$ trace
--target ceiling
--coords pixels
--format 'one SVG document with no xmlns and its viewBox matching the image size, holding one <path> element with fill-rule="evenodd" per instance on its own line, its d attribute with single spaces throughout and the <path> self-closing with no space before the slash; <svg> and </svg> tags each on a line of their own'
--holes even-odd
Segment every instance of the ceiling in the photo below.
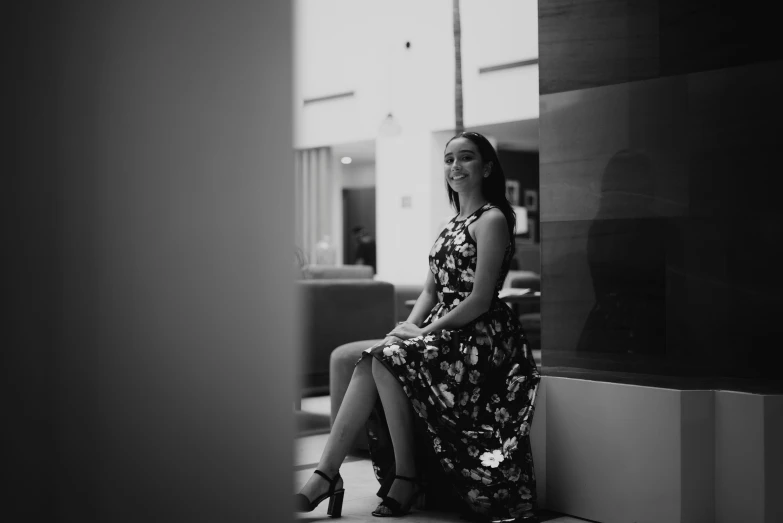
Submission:
<svg viewBox="0 0 783 523">
<path fill-rule="evenodd" d="M 375 140 L 365 140 L 367 141 L 362 141 L 332 145 L 332 153 L 335 158 L 341 158 L 345 156 L 351 157 L 354 163 L 375 163 Z"/>
<path fill-rule="evenodd" d="M 497 141 L 497 146 L 507 149 L 535 151 L 539 151 L 539 118 L 472 127 L 467 130 L 494 137 Z"/>
<path fill-rule="evenodd" d="M 518 150 L 537 151 L 539 147 L 538 118 L 472 127 L 468 129 L 495 138 L 499 148 Z M 358 164 L 375 162 L 375 140 L 365 140 L 354 142 L 332 145 L 333 156 L 337 158 L 348 156 L 352 158 L 353 162 Z"/>
</svg>

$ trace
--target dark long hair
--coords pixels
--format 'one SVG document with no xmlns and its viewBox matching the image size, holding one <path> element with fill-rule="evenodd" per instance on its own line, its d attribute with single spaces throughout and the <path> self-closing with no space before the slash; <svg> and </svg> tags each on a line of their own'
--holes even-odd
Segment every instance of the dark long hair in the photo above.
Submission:
<svg viewBox="0 0 783 523">
<path fill-rule="evenodd" d="M 482 179 L 482 193 L 488 202 L 499 208 L 506 218 L 512 249 L 514 245 L 514 236 L 516 221 L 516 215 L 511 205 L 506 198 L 506 179 L 496 151 L 487 138 L 478 133 L 467 131 L 458 134 L 449 140 L 446 145 L 457 138 L 465 138 L 471 141 L 477 147 L 483 163 L 485 166 L 488 162 L 492 162 L 490 173 L 487 177 Z M 446 185 L 450 202 L 457 212 L 460 212 L 459 195 L 450 187 L 447 180 Z"/>
</svg>

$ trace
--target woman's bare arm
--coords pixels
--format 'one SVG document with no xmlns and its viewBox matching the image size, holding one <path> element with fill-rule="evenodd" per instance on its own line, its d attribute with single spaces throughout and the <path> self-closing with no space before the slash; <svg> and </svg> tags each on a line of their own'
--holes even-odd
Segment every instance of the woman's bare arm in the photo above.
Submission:
<svg viewBox="0 0 783 523">
<path fill-rule="evenodd" d="M 424 287 L 407 319 L 407 321 L 416 325 L 420 326 L 426 318 L 431 310 L 437 302 L 436 288 L 436 284 L 433 273 L 429 269 L 425 282 Z"/>
</svg>

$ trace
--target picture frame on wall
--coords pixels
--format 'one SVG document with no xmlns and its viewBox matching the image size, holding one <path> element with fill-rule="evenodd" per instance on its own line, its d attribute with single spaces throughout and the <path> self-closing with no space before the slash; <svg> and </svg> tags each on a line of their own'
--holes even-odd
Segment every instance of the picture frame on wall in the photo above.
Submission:
<svg viewBox="0 0 783 523">
<path fill-rule="evenodd" d="M 530 189 L 526 189 L 524 192 L 524 200 L 522 205 L 527 208 L 528 212 L 538 212 L 538 191 Z"/>
<path fill-rule="evenodd" d="M 506 180 L 506 197 L 509 202 L 512 206 L 520 206 L 520 185 L 519 181 L 515 180 Z"/>
<path fill-rule="evenodd" d="M 538 238 L 536 224 L 536 220 L 528 220 L 527 232 L 515 236 L 516 240 L 521 243 L 525 244 L 534 243 L 538 243 Z"/>
</svg>

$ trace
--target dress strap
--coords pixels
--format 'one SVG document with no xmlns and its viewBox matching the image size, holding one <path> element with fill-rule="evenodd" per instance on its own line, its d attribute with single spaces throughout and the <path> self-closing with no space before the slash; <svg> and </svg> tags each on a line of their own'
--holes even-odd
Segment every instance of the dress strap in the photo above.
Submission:
<svg viewBox="0 0 783 523">
<path fill-rule="evenodd" d="M 491 203 L 487 203 L 475 211 L 470 215 L 463 221 L 467 225 L 468 225 L 479 218 L 483 213 L 491 209 L 497 207 Z"/>
<path fill-rule="evenodd" d="M 459 224 L 463 224 L 469 220 L 473 219 L 473 217 L 479 215 L 484 212 L 486 206 L 490 206 L 493 204 L 487 203 L 477 209 L 470 214 L 464 219 L 458 219 L 458 214 L 453 217 L 452 220 Z"/>
</svg>

